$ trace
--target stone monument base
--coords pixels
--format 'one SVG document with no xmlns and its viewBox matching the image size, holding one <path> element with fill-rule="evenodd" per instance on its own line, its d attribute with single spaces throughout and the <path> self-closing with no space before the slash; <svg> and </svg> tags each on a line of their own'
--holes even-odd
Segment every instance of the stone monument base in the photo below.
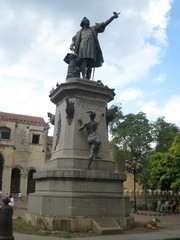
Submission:
<svg viewBox="0 0 180 240">
<path fill-rule="evenodd" d="M 77 217 L 80 216 L 93 217 L 97 218 L 102 216 L 105 217 L 125 217 L 129 216 L 130 208 L 130 203 L 129 198 L 123 195 L 123 182 L 125 179 L 125 175 L 120 173 L 114 172 L 92 170 L 72 169 L 67 170 L 63 169 L 64 170 L 48 170 L 41 172 L 35 173 L 36 183 L 36 191 L 28 196 L 28 210 L 33 213 L 42 215 L 55 216 Z"/>
<path fill-rule="evenodd" d="M 108 88 L 99 81 L 96 82 L 85 79 L 74 78 L 65 83 L 60 84 L 50 95 L 51 100 L 56 106 L 56 110 L 54 126 L 54 133 L 51 159 L 45 162 L 44 170 L 40 172 L 36 172 L 33 176 L 36 182 L 35 192 L 28 195 L 28 212 L 25 219 L 33 225 L 39 224 L 48 230 L 72 232 L 87 232 L 92 231 L 100 234 L 109 233 L 118 233 L 123 229 L 129 227 L 133 221 L 130 215 L 130 198 L 123 195 L 123 183 L 126 179 L 126 174 L 115 172 L 115 166 L 111 158 L 110 149 L 108 138 L 108 123 L 110 119 L 108 116 L 107 103 L 114 99 L 115 94 L 113 89 Z M 91 143 L 95 136 L 95 143 L 101 143 L 99 147 L 94 153 L 94 158 L 90 167 L 88 164 L 90 159 Z M 95 120 L 90 118 L 90 113 L 93 113 Z M 83 123 L 89 130 L 81 128 Z M 92 133 L 88 134 L 91 128 Z"/>
<path fill-rule="evenodd" d="M 123 229 L 127 229 L 131 228 L 134 224 L 134 219 L 132 216 L 126 217 L 117 217 L 112 218 L 104 217 L 97 218 L 83 217 L 67 217 L 49 216 L 36 214 L 28 212 L 25 215 L 26 221 L 31 223 L 34 226 L 39 226 L 39 228 L 44 230 L 51 231 L 73 232 L 93 232 L 97 234 L 117 234 L 121 233 Z"/>
<path fill-rule="evenodd" d="M 73 232 L 87 232 L 92 231 L 99 234 L 112 233 L 119 233 L 123 229 L 131 227 L 133 220 L 129 212 L 130 205 L 129 198 L 123 196 L 123 187 L 122 183 L 125 178 L 124 174 L 114 172 L 91 170 L 79 170 L 71 169 L 69 170 L 47 170 L 42 172 L 36 173 L 36 191 L 29 195 L 28 204 L 28 208 L 29 212 L 26 215 L 26 221 L 31 223 L 33 225 L 39 225 L 47 230 Z"/>
</svg>

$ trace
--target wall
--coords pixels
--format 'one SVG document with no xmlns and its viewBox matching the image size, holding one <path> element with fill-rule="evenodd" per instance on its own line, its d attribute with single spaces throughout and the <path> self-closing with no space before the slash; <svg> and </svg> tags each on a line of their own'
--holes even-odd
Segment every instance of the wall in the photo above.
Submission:
<svg viewBox="0 0 180 240">
<path fill-rule="evenodd" d="M 37 117 L 7 113 L 0 112 L 0 178 L 0 188 L 5 196 L 6 193 L 12 193 L 15 197 L 20 190 L 22 193 L 22 197 L 27 197 L 28 192 L 32 192 L 34 187 L 33 172 L 40 171 L 44 168 L 46 157 L 49 153 L 47 153 L 47 145 L 48 123 L 45 123 L 44 119 Z"/>
</svg>

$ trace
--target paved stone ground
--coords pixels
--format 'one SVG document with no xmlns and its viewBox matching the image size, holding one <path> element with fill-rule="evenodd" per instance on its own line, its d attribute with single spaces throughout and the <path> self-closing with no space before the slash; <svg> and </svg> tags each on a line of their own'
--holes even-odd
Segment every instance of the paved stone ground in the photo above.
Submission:
<svg viewBox="0 0 180 240">
<path fill-rule="evenodd" d="M 156 212 L 150 211 L 139 211 L 139 212 L 135 214 L 131 214 L 134 216 L 135 222 L 135 227 L 131 229 L 124 231 L 128 234 L 129 233 L 147 233 L 159 231 L 160 232 L 165 232 L 172 231 L 178 229 L 179 229 L 179 233 L 180 231 L 180 213 L 165 214 L 161 214 Z M 159 228 L 157 229 L 152 230 L 150 229 L 145 229 L 144 227 L 144 223 L 149 221 L 153 219 L 155 217 L 157 217 L 160 221 L 158 224 Z M 179 235 L 179 236 L 180 237 L 180 233 Z M 177 238 L 179 239 L 180 240 L 180 238 Z"/>
<path fill-rule="evenodd" d="M 145 222 L 150 220 L 155 217 L 159 218 L 160 220 L 160 226 L 161 224 L 168 225 L 180 225 L 180 213 L 165 214 L 161 214 L 156 212 L 150 211 L 140 211 L 136 214 L 134 214 L 135 220 L 139 222 Z"/>
</svg>

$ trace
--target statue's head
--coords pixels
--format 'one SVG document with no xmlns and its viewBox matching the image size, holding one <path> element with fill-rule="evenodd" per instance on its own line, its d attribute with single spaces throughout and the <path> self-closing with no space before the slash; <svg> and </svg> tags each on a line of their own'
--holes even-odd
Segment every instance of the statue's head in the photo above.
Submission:
<svg viewBox="0 0 180 240">
<path fill-rule="evenodd" d="M 87 113 L 89 113 L 89 116 L 91 120 L 95 119 L 96 115 L 96 113 L 92 111 L 88 111 Z"/>
<path fill-rule="evenodd" d="M 88 20 L 85 16 L 81 21 L 80 26 L 83 27 L 85 26 L 83 25 L 89 26 L 90 24 L 89 18 Z"/>
</svg>

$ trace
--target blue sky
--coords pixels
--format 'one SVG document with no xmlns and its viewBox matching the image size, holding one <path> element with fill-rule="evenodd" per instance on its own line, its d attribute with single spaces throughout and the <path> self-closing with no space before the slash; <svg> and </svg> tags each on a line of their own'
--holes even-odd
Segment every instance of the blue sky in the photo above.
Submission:
<svg viewBox="0 0 180 240">
<path fill-rule="evenodd" d="M 179 52 L 180 34 L 180 0 L 105 0 L 101 1 L 93 0 L 76 0 L 68 0 L 64 1 L 56 0 L 0 0 L 0 8 L 1 12 L 0 21 L 0 81 L 1 85 L 0 104 L 0 111 L 37 116 L 43 117 L 48 122 L 47 112 L 55 113 L 55 105 L 49 101 L 49 91 L 59 83 L 66 82 L 67 65 L 62 61 L 69 50 L 69 46 L 74 35 L 80 28 L 80 21 L 85 16 L 90 19 L 91 25 L 107 20 L 111 16 L 113 11 L 121 12 L 118 19 L 114 20 L 99 37 L 100 44 L 104 55 L 104 65 L 96 70 L 94 80 L 100 80 L 111 88 L 115 88 L 116 97 L 108 106 L 122 104 L 122 109 L 125 114 L 132 113 L 145 112 L 148 119 L 154 121 L 159 117 L 164 116 L 166 121 L 180 126 L 180 56 Z"/>
</svg>

